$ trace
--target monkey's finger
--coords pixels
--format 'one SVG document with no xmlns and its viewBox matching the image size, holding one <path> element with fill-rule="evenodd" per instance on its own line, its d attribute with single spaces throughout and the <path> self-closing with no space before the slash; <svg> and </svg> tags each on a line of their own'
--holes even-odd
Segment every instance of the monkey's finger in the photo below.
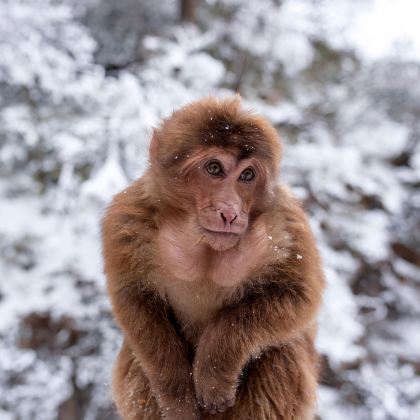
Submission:
<svg viewBox="0 0 420 420">
<path fill-rule="evenodd" d="M 218 405 L 217 410 L 219 413 L 223 413 L 228 407 L 227 408 L 226 403 L 221 403 L 223 404 Z"/>
<path fill-rule="evenodd" d="M 217 413 L 217 404 L 215 403 L 210 403 L 208 406 L 208 411 L 210 412 L 214 411 L 215 412 L 211 414 L 213 414 Z"/>
<path fill-rule="evenodd" d="M 217 410 L 220 413 L 224 412 L 229 408 L 233 407 L 235 403 L 236 398 L 234 396 L 233 398 L 226 400 L 222 403 L 218 405 Z"/>
</svg>

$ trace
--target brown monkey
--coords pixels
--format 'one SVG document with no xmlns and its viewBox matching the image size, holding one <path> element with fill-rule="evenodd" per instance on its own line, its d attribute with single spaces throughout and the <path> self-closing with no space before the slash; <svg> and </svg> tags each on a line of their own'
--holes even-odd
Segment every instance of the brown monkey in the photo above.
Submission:
<svg viewBox="0 0 420 420">
<path fill-rule="evenodd" d="M 221 100 L 207 98 L 176 111 L 154 131 L 150 148 L 150 166 L 145 175 L 115 197 L 105 216 L 103 224 L 103 244 L 108 288 L 115 316 L 124 333 L 124 341 L 114 370 L 113 391 L 118 411 L 124 419 L 157 419 L 163 416 L 169 419 L 312 419 L 314 412 L 317 372 L 317 358 L 313 343 L 324 281 L 317 249 L 306 218 L 298 203 L 278 180 L 281 147 L 276 131 L 266 120 L 241 108 L 239 97 Z"/>
</svg>

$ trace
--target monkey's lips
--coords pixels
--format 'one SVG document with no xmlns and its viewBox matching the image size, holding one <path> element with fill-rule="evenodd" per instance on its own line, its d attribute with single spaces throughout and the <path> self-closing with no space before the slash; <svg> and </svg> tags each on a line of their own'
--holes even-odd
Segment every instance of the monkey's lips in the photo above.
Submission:
<svg viewBox="0 0 420 420">
<path fill-rule="evenodd" d="M 238 243 L 241 237 L 241 234 L 235 232 L 223 230 L 216 230 L 205 228 L 201 225 L 201 231 L 203 236 L 204 242 L 217 251 L 224 251 L 233 247 Z"/>
<path fill-rule="evenodd" d="M 241 233 L 237 232 L 233 232 L 229 230 L 216 230 L 210 229 L 203 227 L 201 227 L 203 231 L 207 234 L 213 235 L 217 236 L 221 238 L 225 237 L 226 238 L 239 237 Z"/>
</svg>

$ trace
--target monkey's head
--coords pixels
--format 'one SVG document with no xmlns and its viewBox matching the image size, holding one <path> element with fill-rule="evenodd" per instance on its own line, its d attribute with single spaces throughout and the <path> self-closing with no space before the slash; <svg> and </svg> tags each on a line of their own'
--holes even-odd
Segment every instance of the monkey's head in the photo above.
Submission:
<svg viewBox="0 0 420 420">
<path fill-rule="evenodd" d="M 251 228 L 255 219 L 262 214 L 273 199 L 273 192 L 278 174 L 281 151 L 280 141 L 274 127 L 264 119 L 254 113 L 241 109 L 240 98 L 236 96 L 232 98 L 221 100 L 211 97 L 193 103 L 175 112 L 154 131 L 150 149 L 151 172 L 159 199 L 160 205 L 173 210 L 177 217 L 187 217 L 192 223 L 193 230 L 202 241 L 216 250 L 224 250 L 234 247 Z"/>
</svg>

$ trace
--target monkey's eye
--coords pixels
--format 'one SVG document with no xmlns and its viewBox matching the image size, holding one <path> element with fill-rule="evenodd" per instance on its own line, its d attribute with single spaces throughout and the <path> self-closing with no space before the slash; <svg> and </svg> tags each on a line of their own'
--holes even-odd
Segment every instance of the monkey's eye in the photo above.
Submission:
<svg viewBox="0 0 420 420">
<path fill-rule="evenodd" d="M 208 162 L 206 166 L 206 169 L 209 174 L 213 176 L 217 176 L 219 177 L 224 175 L 223 169 L 222 166 L 219 161 L 215 160 Z"/>
<path fill-rule="evenodd" d="M 240 175 L 239 179 L 243 182 L 250 182 L 255 178 L 255 174 L 252 168 L 246 168 Z"/>
</svg>

